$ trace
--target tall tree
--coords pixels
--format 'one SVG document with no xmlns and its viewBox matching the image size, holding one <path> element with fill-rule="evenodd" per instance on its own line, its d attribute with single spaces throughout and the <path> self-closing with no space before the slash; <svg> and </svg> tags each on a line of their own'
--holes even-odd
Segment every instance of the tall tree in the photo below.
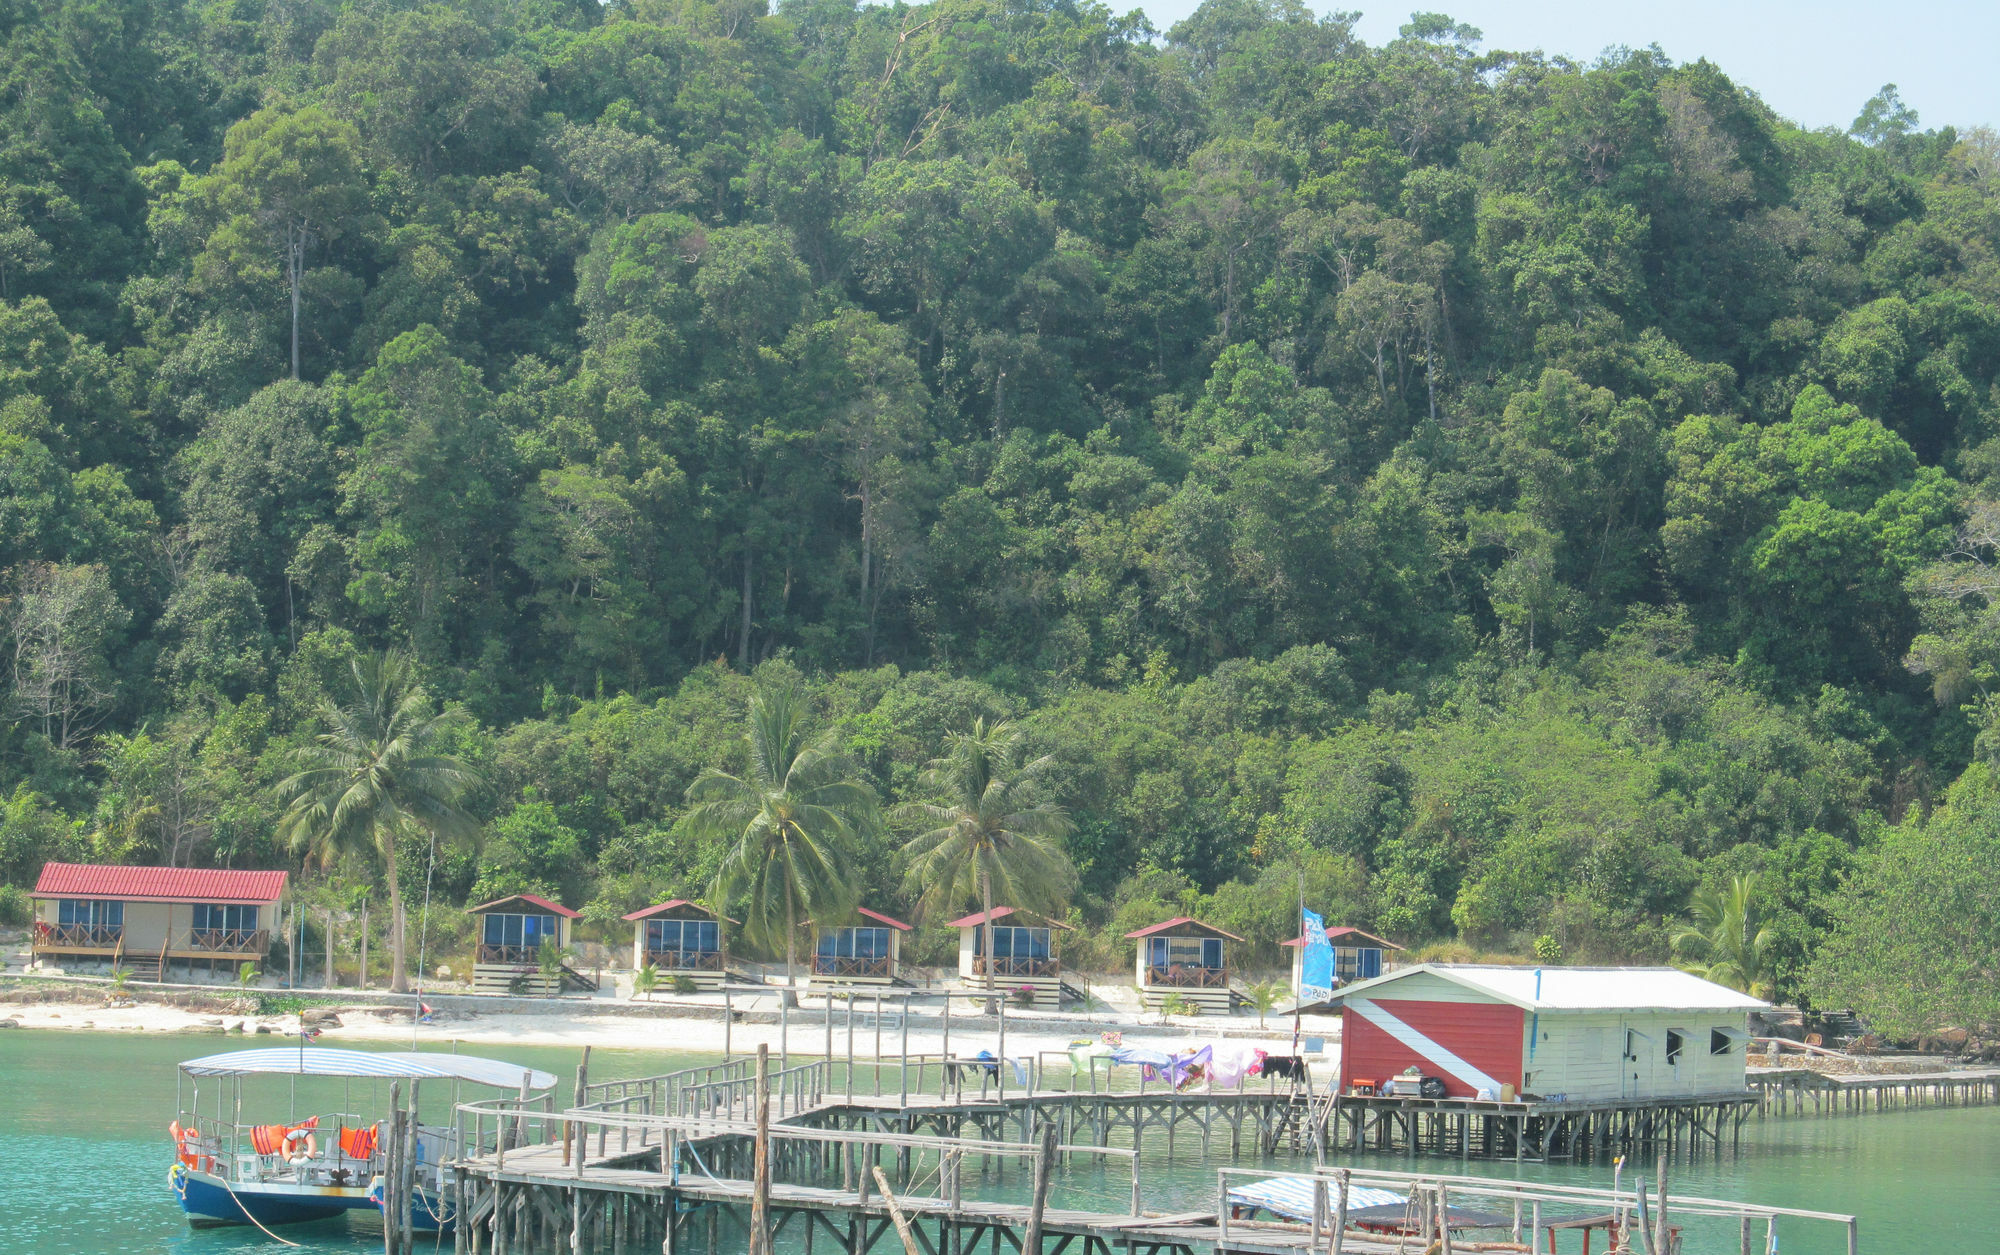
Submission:
<svg viewBox="0 0 2000 1255">
<path fill-rule="evenodd" d="M 1676 929 L 1671 938 L 1684 970 L 1757 997 L 1770 997 L 1772 990 L 1774 935 L 1762 922 L 1756 875 L 1746 874 L 1735 876 L 1725 887 L 1706 885 L 1696 891 L 1689 904 L 1693 923 Z"/>
<path fill-rule="evenodd" d="M 223 162 L 202 184 L 221 220 L 196 268 L 199 277 L 204 267 L 255 282 L 276 270 L 290 295 L 290 378 L 300 379 L 300 329 L 307 268 L 315 249 L 330 246 L 351 229 L 364 207 L 366 195 L 359 136 L 353 125 L 334 118 L 314 105 L 294 110 L 281 107 L 263 108 L 230 128 L 225 140 Z"/>
<path fill-rule="evenodd" d="M 1010 905 L 1059 917 L 1075 882 L 1075 873 L 1058 842 L 1074 829 L 1066 810 L 1042 794 L 1052 759 L 1047 755 L 1025 762 L 1020 732 L 1007 721 L 990 725 L 981 717 L 967 731 L 952 735 L 947 754 L 930 762 L 918 783 L 929 799 L 906 802 L 894 811 L 895 820 L 918 830 L 903 847 L 907 861 L 905 888 L 928 914 L 977 898 L 983 913 L 982 938 L 989 1006 L 994 985 L 993 911 L 996 893 Z"/>
<path fill-rule="evenodd" d="M 729 842 L 710 891 L 716 904 L 741 899 L 745 934 L 764 947 L 784 949 L 787 985 L 794 985 L 797 933 L 802 918 L 827 919 L 852 907 L 857 889 L 852 878 L 851 845 L 878 822 L 878 798 L 850 759 L 839 750 L 833 731 L 810 732 L 802 692 L 790 686 L 764 689 L 751 699 L 744 737 L 750 767 L 741 778 L 711 766 L 688 788 L 689 824 L 696 832 Z"/>
<path fill-rule="evenodd" d="M 408 657 L 393 651 L 351 662 L 352 691 L 345 702 L 323 701 L 318 712 L 326 730 L 298 751 L 300 769 L 280 782 L 274 791 L 284 809 L 278 827 L 281 838 L 326 863 L 353 849 L 371 853 L 383 862 L 391 907 L 392 992 L 407 990 L 405 915 L 398 874 L 398 850 L 401 840 L 421 836 L 430 840 L 476 840 L 481 828 L 462 802 L 484 784 L 477 770 L 442 749 L 448 732 L 466 717 L 459 711 L 436 712 Z"/>
</svg>

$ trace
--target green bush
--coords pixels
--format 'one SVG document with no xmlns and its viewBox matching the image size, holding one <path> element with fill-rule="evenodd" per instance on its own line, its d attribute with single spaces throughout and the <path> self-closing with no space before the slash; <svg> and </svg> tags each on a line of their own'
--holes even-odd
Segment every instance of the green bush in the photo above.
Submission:
<svg viewBox="0 0 2000 1255">
<path fill-rule="evenodd" d="M 672 976 L 671 987 L 673 993 L 682 995 L 695 993 L 697 989 L 696 982 L 690 977 L 682 973 L 677 973 Z"/>
<path fill-rule="evenodd" d="M 33 918 L 33 905 L 27 891 L 19 886 L 0 886 L 0 925 L 16 926 L 29 924 Z"/>
</svg>

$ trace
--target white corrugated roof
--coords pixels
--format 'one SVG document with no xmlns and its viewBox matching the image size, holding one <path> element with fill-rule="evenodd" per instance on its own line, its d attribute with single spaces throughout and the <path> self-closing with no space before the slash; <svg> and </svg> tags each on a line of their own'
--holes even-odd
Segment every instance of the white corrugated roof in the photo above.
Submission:
<svg viewBox="0 0 2000 1255">
<path fill-rule="evenodd" d="M 1369 996 L 1400 979 L 1425 971 L 1532 1011 L 1603 1010 L 1739 1011 L 1763 1008 L 1769 1004 L 1741 992 L 1671 967 L 1592 968 L 1441 964 L 1423 964 L 1343 988 L 1334 994 L 1334 1001 L 1357 995 Z"/>
</svg>

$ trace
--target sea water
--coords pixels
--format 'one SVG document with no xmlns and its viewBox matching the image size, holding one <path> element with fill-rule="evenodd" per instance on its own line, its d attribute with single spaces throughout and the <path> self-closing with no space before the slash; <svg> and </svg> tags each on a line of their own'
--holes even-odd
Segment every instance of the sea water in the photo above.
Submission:
<svg viewBox="0 0 2000 1255">
<path fill-rule="evenodd" d="M 190 1231 L 166 1184 L 172 1153 L 166 1129 L 176 1115 L 179 1060 L 249 1046 L 283 1045 L 283 1040 L 193 1035 L 10 1030 L 0 1034 L 0 1253 L 231 1255 L 291 1251 L 250 1227 Z M 1742 1151 L 1674 1164 L 1669 1193 L 1858 1214 L 1863 1252 L 2000 1251 L 2000 1108 L 1974 1107 L 1832 1117 L 1754 1118 L 1745 1123 Z M 1198 1137 L 1182 1133 L 1169 1159 L 1164 1134 L 1149 1132 L 1141 1179 L 1148 1211 L 1211 1209 L 1227 1151 L 1203 1161 Z M 1366 1154 L 1353 1163 L 1396 1170 L 1440 1171 L 1608 1186 L 1611 1167 L 1467 1162 Z M 1053 1184 L 1051 1206 L 1123 1213 L 1129 1205 L 1129 1171 L 1121 1161 L 1090 1162 L 1078 1157 Z M 316 1080 L 298 1099 L 297 1115 L 344 1110 L 372 1118 L 386 1105 L 386 1082 Z M 380 1250 L 380 1226 L 360 1217 L 283 1229 L 283 1236 L 313 1251 Z M 649 1075 L 716 1060 L 682 1052 L 595 1049 L 590 1070 L 595 1079 Z M 580 1053 L 575 1049 L 481 1045 L 461 1049 L 555 1072 L 568 1094 Z M 279 1121 L 293 1117 L 291 1081 L 267 1076 L 245 1082 L 245 1121 Z M 1788 1221 L 1781 1225 L 1781 1255 L 1842 1255 L 1845 1233 L 1833 1226 Z M 1002 1175 L 966 1167 L 965 1197 L 1023 1199 L 1027 1177 L 1016 1165 Z M 1733 1255 L 1739 1242 L 1735 1225 L 1693 1222 L 1686 1237 L 1686 1255 Z M 425 1084 L 425 1119 L 441 1119 L 449 1095 Z M 204 1117 L 213 1112 L 220 1087 L 210 1080 L 199 1097 Z M 339 1043 L 362 1049 L 408 1049 L 407 1043 Z M 1295 1159 L 1265 1160 L 1273 1170 L 1302 1167 Z M 425 1039 L 422 1049 L 451 1050 L 450 1043 Z M 1572 1233 L 1562 1250 L 1581 1247 Z"/>
</svg>

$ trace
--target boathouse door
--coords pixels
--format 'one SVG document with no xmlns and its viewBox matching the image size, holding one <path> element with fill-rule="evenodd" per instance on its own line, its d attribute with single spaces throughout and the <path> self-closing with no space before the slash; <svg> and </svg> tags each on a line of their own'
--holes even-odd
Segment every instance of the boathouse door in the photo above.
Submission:
<svg viewBox="0 0 2000 1255">
<path fill-rule="evenodd" d="M 1662 1048 L 1654 1035 L 1627 1021 L 1621 1023 L 1622 1042 L 1620 1095 L 1624 1098 L 1637 1098 L 1650 1096 L 1656 1092 L 1654 1079 L 1655 1057 Z"/>
</svg>

